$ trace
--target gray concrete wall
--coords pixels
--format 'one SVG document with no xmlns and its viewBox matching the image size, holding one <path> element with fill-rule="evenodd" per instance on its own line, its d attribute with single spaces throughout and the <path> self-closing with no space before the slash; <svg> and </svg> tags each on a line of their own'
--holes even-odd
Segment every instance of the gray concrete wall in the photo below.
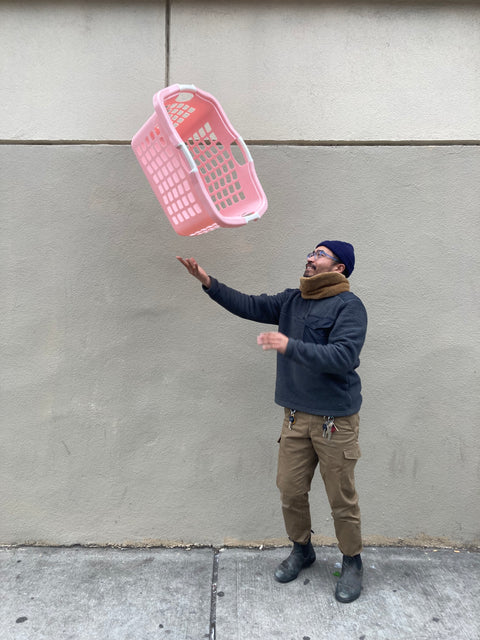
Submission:
<svg viewBox="0 0 480 640">
<path fill-rule="evenodd" d="M 213 276 L 250 293 L 275 292 L 298 284 L 308 249 L 325 237 L 349 239 L 356 247 L 357 265 L 350 284 L 368 306 L 370 326 L 360 369 L 365 389 L 360 431 L 363 456 L 357 471 L 366 542 L 431 541 L 463 545 L 479 544 L 479 306 L 477 288 L 480 188 L 479 114 L 480 8 L 472 3 L 190 3 L 173 1 L 169 3 L 5 2 L 0 6 L 0 36 L 4 53 L 0 164 L 2 316 L 0 491 L 0 543 L 97 544 L 199 543 L 212 544 L 285 541 L 275 480 L 276 450 L 282 410 L 273 403 L 275 357 L 255 344 L 262 326 L 237 319 L 213 304 L 176 261 L 175 255 L 194 255 Z M 152 111 L 151 96 L 168 82 L 192 83 L 214 94 L 249 145 L 270 206 L 262 221 L 234 230 L 217 230 L 194 239 L 177 236 L 162 212 L 128 144 Z M 311 498 L 317 540 L 332 542 L 333 527 L 319 478 Z"/>
</svg>

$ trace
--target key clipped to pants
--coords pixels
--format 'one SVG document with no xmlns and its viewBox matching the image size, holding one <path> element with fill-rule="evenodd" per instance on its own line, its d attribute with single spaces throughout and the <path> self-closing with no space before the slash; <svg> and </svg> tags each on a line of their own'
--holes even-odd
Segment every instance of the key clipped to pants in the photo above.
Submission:
<svg viewBox="0 0 480 640">
<path fill-rule="evenodd" d="M 295 424 L 296 418 L 296 409 L 290 409 L 289 424 L 289 428 L 291 431 L 294 424 Z"/>
<path fill-rule="evenodd" d="M 338 430 L 334 423 L 334 417 L 332 416 L 328 416 L 325 421 L 323 425 L 323 437 L 328 439 L 329 441 L 331 438 L 333 433 L 337 431 Z"/>
</svg>

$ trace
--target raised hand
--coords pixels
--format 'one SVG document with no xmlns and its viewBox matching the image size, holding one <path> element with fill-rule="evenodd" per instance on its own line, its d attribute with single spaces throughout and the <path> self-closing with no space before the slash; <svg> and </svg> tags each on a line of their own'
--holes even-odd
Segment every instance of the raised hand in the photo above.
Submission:
<svg viewBox="0 0 480 640">
<path fill-rule="evenodd" d="M 176 255 L 177 260 L 183 264 L 190 274 L 199 280 L 207 289 L 211 287 L 211 282 L 210 278 L 203 268 L 200 267 L 194 258 L 188 258 L 186 259 Z"/>
</svg>

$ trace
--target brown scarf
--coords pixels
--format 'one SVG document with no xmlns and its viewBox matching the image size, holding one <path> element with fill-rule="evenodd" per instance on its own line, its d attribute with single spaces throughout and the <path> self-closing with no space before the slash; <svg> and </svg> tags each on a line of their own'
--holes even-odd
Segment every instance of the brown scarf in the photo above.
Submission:
<svg viewBox="0 0 480 640">
<path fill-rule="evenodd" d="M 319 299 L 331 297 L 350 290 L 349 281 L 341 272 L 326 272 L 310 277 L 300 277 L 300 289 L 302 298 L 307 299 Z"/>
</svg>

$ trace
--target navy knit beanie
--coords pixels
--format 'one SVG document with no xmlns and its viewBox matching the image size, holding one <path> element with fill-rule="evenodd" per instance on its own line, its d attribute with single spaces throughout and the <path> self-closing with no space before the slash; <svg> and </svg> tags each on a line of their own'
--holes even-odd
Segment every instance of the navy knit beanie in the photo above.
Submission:
<svg viewBox="0 0 480 640">
<path fill-rule="evenodd" d="M 354 249 L 352 245 L 346 242 L 340 241 L 323 241 L 318 244 L 317 247 L 324 246 L 331 250 L 345 267 L 344 274 L 348 278 L 354 269 L 355 260 Z"/>
</svg>

